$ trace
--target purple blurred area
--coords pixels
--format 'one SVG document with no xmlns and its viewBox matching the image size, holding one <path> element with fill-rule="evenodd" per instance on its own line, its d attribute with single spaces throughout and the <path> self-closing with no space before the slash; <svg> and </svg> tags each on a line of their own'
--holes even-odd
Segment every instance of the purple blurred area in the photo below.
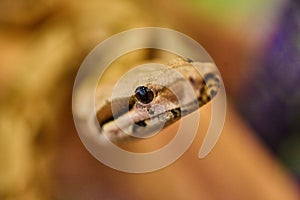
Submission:
<svg viewBox="0 0 300 200">
<path fill-rule="evenodd" d="M 269 40 L 266 48 L 256 64 L 257 66 L 252 66 L 252 72 L 248 78 L 241 92 L 242 95 L 238 101 L 238 104 L 243 114 L 259 135 L 278 157 L 283 161 L 285 165 L 293 171 L 296 175 L 300 177 L 300 92 L 299 88 L 300 82 L 300 8 L 299 4 L 295 2 L 288 3 L 274 31 Z"/>
</svg>

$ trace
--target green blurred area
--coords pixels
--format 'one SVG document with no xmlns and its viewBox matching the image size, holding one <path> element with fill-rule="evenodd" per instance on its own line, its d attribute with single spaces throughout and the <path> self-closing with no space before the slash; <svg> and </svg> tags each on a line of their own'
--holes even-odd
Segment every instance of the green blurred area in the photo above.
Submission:
<svg viewBox="0 0 300 200">
<path fill-rule="evenodd" d="M 210 20 L 215 20 L 228 25 L 237 23 L 241 23 L 247 18 L 256 18 L 256 16 L 263 17 L 266 12 L 271 10 L 276 11 L 276 7 L 284 2 L 284 0 L 268 0 L 264 1 L 258 0 L 247 1 L 243 0 L 188 0 L 187 3 L 190 4 L 190 8 L 193 9 L 201 15 L 203 11 Z"/>
</svg>

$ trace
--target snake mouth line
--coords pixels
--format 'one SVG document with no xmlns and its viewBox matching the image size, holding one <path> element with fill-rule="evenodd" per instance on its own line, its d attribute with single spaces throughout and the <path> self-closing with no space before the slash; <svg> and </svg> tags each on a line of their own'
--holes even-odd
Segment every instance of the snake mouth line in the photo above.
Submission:
<svg viewBox="0 0 300 200">
<path fill-rule="evenodd" d="M 134 110 L 133 105 L 130 105 L 131 109 L 124 113 L 124 110 L 120 110 L 115 116 L 110 112 L 111 115 L 106 115 L 105 119 L 101 121 L 97 120 L 100 125 L 100 133 L 109 134 L 108 136 L 114 140 L 115 137 L 122 138 L 126 138 L 126 135 L 132 137 L 142 138 L 146 138 L 152 135 L 156 132 L 170 125 L 181 118 L 182 114 L 181 108 L 179 106 L 165 111 L 160 113 L 152 114 L 149 113 L 147 117 L 144 115 L 145 117 L 135 122 L 131 117 L 132 112 L 139 112 Z"/>
<path fill-rule="evenodd" d="M 181 111 L 180 107 L 176 107 L 176 108 L 171 109 L 161 113 L 159 113 L 135 122 L 129 125 L 126 130 L 129 130 L 130 134 L 127 134 L 130 136 L 135 138 L 136 137 L 140 139 L 150 137 L 162 129 L 172 124 L 181 118 Z"/>
<path fill-rule="evenodd" d="M 164 111 L 165 112 L 154 114 L 156 115 L 152 114 L 149 113 L 150 117 L 146 117 L 141 120 L 133 122 L 133 129 L 135 129 L 137 127 L 147 127 L 149 124 L 151 120 L 157 120 L 162 123 L 168 124 L 181 117 L 181 108 L 179 107 L 177 107 L 172 109 Z M 101 127 L 105 126 L 105 125 L 114 121 L 116 121 L 122 116 L 127 115 L 125 114 L 131 112 L 132 107 L 130 108 L 129 106 L 129 110 L 125 111 L 125 112 L 121 110 L 121 111 L 114 115 L 112 115 L 108 117 L 104 120 L 100 122 L 98 121 Z"/>
<path fill-rule="evenodd" d="M 176 120 L 178 120 L 181 116 L 181 111 L 180 107 L 177 107 L 166 111 L 165 112 L 154 115 L 151 115 L 151 117 L 141 120 L 134 122 L 133 128 L 132 132 L 134 133 L 136 132 L 135 130 L 139 127 L 147 127 L 149 124 L 151 120 L 157 120 L 164 124 L 164 127 L 170 124 Z"/>
</svg>

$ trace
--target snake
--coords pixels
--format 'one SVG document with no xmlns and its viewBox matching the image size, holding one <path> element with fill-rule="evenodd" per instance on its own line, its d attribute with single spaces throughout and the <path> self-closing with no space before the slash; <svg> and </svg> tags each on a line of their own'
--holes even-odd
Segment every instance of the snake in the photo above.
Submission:
<svg viewBox="0 0 300 200">
<path fill-rule="evenodd" d="M 113 97 L 110 99 L 96 99 L 96 101 L 101 101 L 100 105 L 96 109 L 96 122 L 99 126 L 98 133 L 101 136 L 106 136 L 110 141 L 120 142 L 135 139 L 143 139 L 152 136 L 153 133 L 158 131 L 171 125 L 183 117 L 197 110 L 208 103 L 217 95 L 221 85 L 221 79 L 215 64 L 211 62 L 196 62 L 190 59 L 181 57 L 171 59 L 164 67 L 156 68 L 151 71 L 144 72 L 145 79 L 141 81 L 136 81 L 136 84 L 129 95 L 122 97 Z"/>
</svg>

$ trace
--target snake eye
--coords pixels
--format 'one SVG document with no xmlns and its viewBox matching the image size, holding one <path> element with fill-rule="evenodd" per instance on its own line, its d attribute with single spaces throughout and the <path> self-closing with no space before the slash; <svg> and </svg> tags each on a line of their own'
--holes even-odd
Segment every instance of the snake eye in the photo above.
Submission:
<svg viewBox="0 0 300 200">
<path fill-rule="evenodd" d="M 136 88 L 135 93 L 135 97 L 138 98 L 136 99 L 142 103 L 146 104 L 150 103 L 153 99 L 154 98 L 154 94 L 152 90 L 147 87 L 143 86 L 140 86 Z"/>
</svg>

